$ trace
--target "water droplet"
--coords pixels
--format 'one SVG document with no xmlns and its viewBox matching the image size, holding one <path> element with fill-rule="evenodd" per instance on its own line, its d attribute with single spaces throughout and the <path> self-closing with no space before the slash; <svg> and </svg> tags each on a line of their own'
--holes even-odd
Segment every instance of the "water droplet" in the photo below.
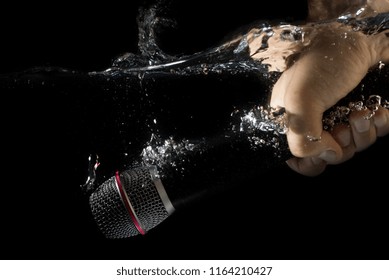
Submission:
<svg viewBox="0 0 389 280">
<path fill-rule="evenodd" d="M 351 102 L 346 106 L 338 106 L 334 107 L 324 115 L 323 120 L 323 126 L 325 130 L 331 131 L 337 124 L 344 123 L 348 123 L 348 118 L 351 112 L 355 111 L 359 111 L 367 109 L 369 110 L 368 114 L 364 117 L 367 119 L 371 118 L 375 113 L 378 110 L 379 106 L 385 107 L 385 104 L 389 104 L 387 100 L 383 100 L 381 96 L 377 95 L 370 95 L 366 101 L 364 96 L 362 96 L 362 100 Z"/>
<path fill-rule="evenodd" d="M 356 16 L 358 16 L 362 14 L 365 10 L 364 6 L 363 8 L 361 8 L 356 12 Z"/>
</svg>

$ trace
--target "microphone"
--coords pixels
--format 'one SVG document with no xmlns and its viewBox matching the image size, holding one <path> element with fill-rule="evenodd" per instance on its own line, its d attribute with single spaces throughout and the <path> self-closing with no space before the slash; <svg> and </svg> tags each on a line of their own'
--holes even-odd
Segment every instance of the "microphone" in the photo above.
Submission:
<svg viewBox="0 0 389 280">
<path fill-rule="evenodd" d="M 118 172 L 99 186 L 90 196 L 89 200 L 92 213 L 97 224 L 103 234 L 109 239 L 125 238 L 141 234 L 143 235 L 158 225 L 171 215 L 177 209 L 186 207 L 202 198 L 216 194 L 238 185 L 248 185 L 247 181 L 262 175 L 271 168 L 281 163 L 290 156 L 285 136 L 280 134 L 275 139 L 275 134 L 263 131 L 254 133 L 246 130 L 209 139 L 203 139 L 196 141 L 182 140 L 184 141 L 165 140 L 163 145 L 155 146 L 149 145 L 142 151 L 142 160 L 144 164 L 131 169 Z M 272 140 L 260 147 L 260 143 L 252 143 L 261 133 L 263 141 L 272 134 Z"/>
<path fill-rule="evenodd" d="M 195 141 L 182 140 L 178 141 L 171 139 L 159 142 L 163 145 L 148 145 L 142 152 L 142 164 L 134 168 L 118 172 L 99 186 L 90 196 L 89 200 L 92 213 L 97 224 L 103 234 L 110 239 L 131 237 L 140 234 L 144 234 L 162 222 L 176 210 L 187 206 L 206 196 L 212 195 L 237 185 L 245 185 L 248 178 L 258 177 L 270 168 L 282 162 L 290 156 L 284 135 L 275 138 L 275 134 L 263 131 L 254 133 L 247 129 L 242 131 L 227 134 L 217 137 Z M 263 141 L 272 134 L 272 139 L 259 148 L 260 143 L 254 143 L 261 133 Z M 276 157 L 280 160 L 267 160 Z"/>
<path fill-rule="evenodd" d="M 291 156 L 284 133 L 280 127 L 273 126 L 262 128 L 273 123 L 278 125 L 282 124 L 283 112 L 274 112 L 267 114 L 260 106 L 248 111 L 237 112 L 236 119 L 239 123 L 232 124 L 233 130 L 213 138 L 188 141 L 184 139 L 180 141 L 171 138 L 164 141 L 159 140 L 148 142 L 141 154 L 142 158 L 139 166 L 119 172 L 100 185 L 88 198 L 93 216 L 102 233 L 109 239 L 126 238 L 146 233 L 161 223 L 172 214 L 175 210 L 185 206 L 205 196 L 211 195 L 235 186 L 246 187 L 256 179 L 264 175 L 267 170 L 281 164 Z M 356 95 L 361 99 L 359 88 L 325 113 L 323 117 L 323 128 L 330 131 L 337 123 L 347 121 L 347 115 L 352 111 L 367 108 L 373 113 L 380 106 L 389 109 L 389 102 L 381 96 L 371 95 L 367 98 L 362 95 L 362 100 L 355 101 Z M 268 122 L 260 121 L 264 119 Z"/>
</svg>

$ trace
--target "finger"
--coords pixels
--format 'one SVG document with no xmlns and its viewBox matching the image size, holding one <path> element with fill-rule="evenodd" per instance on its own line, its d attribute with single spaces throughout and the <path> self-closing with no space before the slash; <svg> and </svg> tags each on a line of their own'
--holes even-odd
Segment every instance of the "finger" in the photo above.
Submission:
<svg viewBox="0 0 389 280">
<path fill-rule="evenodd" d="M 312 147 L 308 150 L 313 154 L 312 156 L 296 157 L 291 159 L 287 161 L 288 166 L 293 170 L 303 175 L 308 176 L 317 176 L 325 170 L 327 164 L 335 164 L 340 163 L 343 159 L 343 152 L 340 146 L 330 134 L 325 130 L 322 135 L 320 140 L 311 143 L 305 144 Z M 296 144 L 298 148 L 300 144 L 294 142 L 295 134 L 288 134 L 288 142 L 289 146 L 293 148 Z"/>
<path fill-rule="evenodd" d="M 368 110 L 363 110 L 359 111 L 355 111 L 351 113 L 349 118 L 349 122 L 351 126 L 352 136 L 354 141 L 355 147 L 357 152 L 361 151 L 367 148 L 375 142 L 377 138 L 376 128 L 374 123 L 374 119 L 368 117 L 371 112 Z"/>
<path fill-rule="evenodd" d="M 290 150 L 293 155 L 300 158 L 309 157 L 319 157 L 329 163 L 334 163 L 340 160 L 342 156 L 342 150 L 339 145 L 328 132 L 323 131 L 322 117 L 324 109 L 320 106 L 314 106 L 315 102 L 312 100 L 312 96 L 302 96 L 299 94 L 291 95 L 286 98 L 282 95 L 286 90 L 287 83 L 284 81 L 293 78 L 288 76 L 291 73 L 285 73 L 278 81 L 273 89 L 271 104 L 274 107 L 279 106 L 283 106 L 285 99 L 289 105 L 286 108 L 286 112 L 288 127 L 287 137 Z"/>
<path fill-rule="evenodd" d="M 342 156 L 338 163 L 341 163 L 346 161 L 352 158 L 355 154 L 356 150 L 352 136 L 351 126 L 344 124 L 339 124 L 334 127 L 331 133 L 332 136 L 342 149 Z"/>
<path fill-rule="evenodd" d="M 329 164 L 335 164 L 341 161 L 343 154 L 342 148 L 329 132 L 322 130 L 322 115 L 313 113 L 306 116 L 295 116 L 288 119 L 291 124 L 287 133 L 288 144 L 292 154 L 297 157 L 303 158 L 308 157 L 317 157 L 325 161 Z"/>
<path fill-rule="evenodd" d="M 312 177 L 321 174 L 325 169 L 327 164 L 325 161 L 315 157 L 298 158 L 294 157 L 286 161 L 287 165 L 294 171 L 303 175 Z"/>
<path fill-rule="evenodd" d="M 378 137 L 381 137 L 389 134 L 389 110 L 382 107 L 378 107 L 380 108 L 375 112 L 375 114 L 373 118 L 374 120 L 374 124 L 376 128 L 376 132 Z"/>
</svg>

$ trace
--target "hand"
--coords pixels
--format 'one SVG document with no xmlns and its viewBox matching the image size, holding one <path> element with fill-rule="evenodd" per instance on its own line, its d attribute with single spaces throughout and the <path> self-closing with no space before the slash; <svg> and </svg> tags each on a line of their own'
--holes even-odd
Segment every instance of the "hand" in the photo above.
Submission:
<svg viewBox="0 0 389 280">
<path fill-rule="evenodd" d="M 327 164 L 339 164 L 351 158 L 355 153 L 365 149 L 375 142 L 377 138 L 389 134 L 389 110 L 381 107 L 372 118 L 367 120 L 363 118 L 370 112 L 363 111 L 353 112 L 349 119 L 349 126 L 339 124 L 332 132 L 324 131 L 322 124 L 323 113 L 344 97 L 358 85 L 370 69 L 381 61 L 389 62 L 389 38 L 388 31 L 369 36 L 359 32 L 354 32 L 349 27 L 336 22 L 331 22 L 311 29 L 307 28 L 306 35 L 312 40 L 292 65 L 285 70 L 273 88 L 270 104 L 273 108 L 284 107 L 288 118 L 288 128 L 287 137 L 290 150 L 295 157 L 287 161 L 288 165 L 295 171 L 308 176 L 315 176 L 324 171 Z"/>
</svg>

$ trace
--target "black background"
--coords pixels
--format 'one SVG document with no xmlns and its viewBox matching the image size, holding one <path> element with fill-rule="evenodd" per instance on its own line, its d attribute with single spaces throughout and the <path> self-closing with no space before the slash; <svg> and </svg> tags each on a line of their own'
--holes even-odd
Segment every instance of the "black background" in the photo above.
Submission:
<svg viewBox="0 0 389 280">
<path fill-rule="evenodd" d="M 1 259 L 387 259 L 389 233 L 386 224 L 389 210 L 387 200 L 388 174 L 388 138 L 379 139 L 371 148 L 358 154 L 350 161 L 338 166 L 329 166 L 323 175 L 311 178 L 296 174 L 283 165 L 270 170 L 260 177 L 253 180 L 248 188 L 239 186 L 216 197 L 199 202 L 196 206 L 178 212 L 146 235 L 122 240 L 107 240 L 99 232 L 90 213 L 88 203 L 79 186 L 85 181 L 89 139 L 85 141 L 85 115 L 73 108 L 81 108 L 64 85 L 64 90 L 56 88 L 55 93 L 46 88 L 28 89 L 22 87 L 15 89 L 2 88 L 2 180 L 0 196 L 0 221 Z M 28 4 L 15 3 L 1 11 L 1 35 L 0 73 L 20 71 L 33 66 L 57 66 L 85 71 L 102 70 L 109 66 L 113 58 L 124 52 L 137 52 L 137 35 L 136 16 L 140 1 L 129 1 L 125 4 L 113 1 L 87 4 L 69 1 L 49 4 L 35 1 Z M 265 6 L 259 1 L 241 1 L 228 4 L 224 1 L 201 1 L 173 1 L 170 11 L 177 22 L 176 29 L 167 30 L 161 47 L 172 54 L 193 53 L 214 45 L 237 28 L 259 19 L 296 21 L 303 20 L 307 14 L 305 1 L 269 2 Z"/>
</svg>

